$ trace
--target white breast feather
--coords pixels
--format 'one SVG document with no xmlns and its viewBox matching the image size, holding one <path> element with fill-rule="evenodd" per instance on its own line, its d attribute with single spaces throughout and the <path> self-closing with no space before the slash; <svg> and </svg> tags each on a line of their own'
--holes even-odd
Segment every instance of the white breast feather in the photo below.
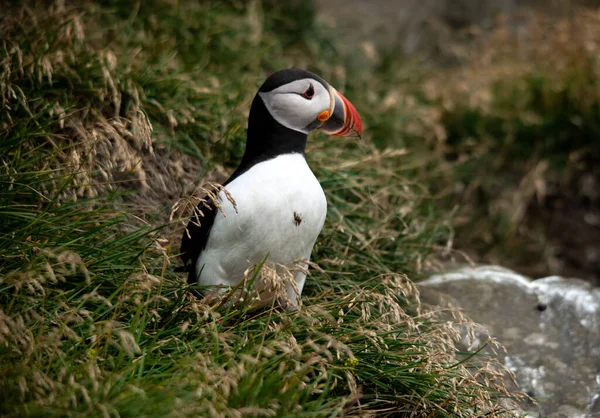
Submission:
<svg viewBox="0 0 600 418">
<path fill-rule="evenodd" d="M 216 215 L 206 247 L 200 256 L 196 266 L 200 285 L 234 285 L 240 282 L 246 269 L 254 264 L 258 264 L 269 252 L 269 261 L 275 262 L 291 266 L 294 261 L 309 258 L 314 244 L 323 226 L 327 209 L 326 199 L 322 188 L 301 154 L 288 154 L 257 164 L 225 187 L 236 203 L 237 212 L 221 191 L 220 198 L 225 216 L 219 211 Z M 306 275 L 301 275 L 300 291 Z"/>
</svg>

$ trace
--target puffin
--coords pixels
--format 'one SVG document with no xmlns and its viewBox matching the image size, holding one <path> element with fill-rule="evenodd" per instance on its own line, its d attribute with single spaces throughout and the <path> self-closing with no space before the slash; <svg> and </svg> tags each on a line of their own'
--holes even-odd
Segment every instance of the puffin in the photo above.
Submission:
<svg viewBox="0 0 600 418">
<path fill-rule="evenodd" d="M 323 227 L 327 212 L 327 202 L 323 189 L 307 163 L 305 153 L 309 133 L 317 129 L 329 135 L 359 138 L 362 134 L 362 122 L 356 109 L 342 94 L 317 75 L 303 69 L 287 68 L 276 72 L 269 76 L 259 89 L 252 102 L 249 114 L 245 152 L 238 167 L 225 182 L 216 196 L 219 201 L 215 202 L 208 197 L 198 207 L 199 216 L 192 216 L 182 237 L 180 255 L 183 262 L 183 270 L 188 272 L 188 283 L 203 286 L 216 286 L 220 293 L 238 285 L 243 280 L 248 269 L 265 262 L 293 269 L 293 283 L 286 283 L 287 298 L 293 306 L 297 306 L 306 278 L 308 264 L 314 244 Z"/>
</svg>

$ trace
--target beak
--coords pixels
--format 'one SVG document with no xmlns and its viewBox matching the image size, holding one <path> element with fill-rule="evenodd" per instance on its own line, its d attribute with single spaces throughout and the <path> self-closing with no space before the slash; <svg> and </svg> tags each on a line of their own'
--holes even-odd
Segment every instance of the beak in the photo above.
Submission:
<svg viewBox="0 0 600 418">
<path fill-rule="evenodd" d="M 330 86 L 329 88 L 331 100 L 332 101 L 327 119 L 318 117 L 323 122 L 319 129 L 329 135 L 352 137 L 361 137 L 362 133 L 362 123 L 359 115 L 356 109 L 342 94 Z"/>
</svg>

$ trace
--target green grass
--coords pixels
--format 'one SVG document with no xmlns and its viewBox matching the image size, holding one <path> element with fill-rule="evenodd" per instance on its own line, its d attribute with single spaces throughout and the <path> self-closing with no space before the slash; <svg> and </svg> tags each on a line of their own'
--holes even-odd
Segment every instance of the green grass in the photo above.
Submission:
<svg viewBox="0 0 600 418">
<path fill-rule="evenodd" d="M 0 415 L 5 416 L 313 416 L 447 416 L 502 415 L 510 407 L 501 402 L 510 396 L 496 364 L 460 360 L 453 347 L 460 315 L 452 325 L 439 314 L 420 306 L 413 282 L 435 260 L 431 253 L 448 239 L 450 227 L 417 174 L 425 168 L 417 154 L 407 153 L 403 144 L 378 144 L 380 134 L 400 134 L 396 111 L 372 106 L 382 102 L 384 82 L 356 72 L 340 73 L 344 60 L 311 17 L 301 27 L 274 4 L 210 3 L 143 2 L 143 6 L 115 1 L 109 4 L 16 6 L 1 19 L 0 96 L 2 102 L 0 154 Z M 326 191 L 330 208 L 325 228 L 315 248 L 313 267 L 299 312 L 251 311 L 247 302 L 234 307 L 207 304 L 174 271 L 177 237 L 182 233 L 181 210 L 169 222 L 170 209 L 209 173 L 231 171 L 243 153 L 245 119 L 249 103 L 258 86 L 270 71 L 294 64 L 315 70 L 350 96 L 374 131 L 357 143 L 314 135 L 307 154 Z"/>
</svg>

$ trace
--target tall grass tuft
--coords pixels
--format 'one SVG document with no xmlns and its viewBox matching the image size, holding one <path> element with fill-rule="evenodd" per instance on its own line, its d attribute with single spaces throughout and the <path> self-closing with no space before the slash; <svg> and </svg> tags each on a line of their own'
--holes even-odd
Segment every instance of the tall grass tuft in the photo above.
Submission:
<svg viewBox="0 0 600 418">
<path fill-rule="evenodd" d="M 258 4 L 144 2 L 132 5 L 122 2 L 72 4 L 59 2 L 15 5 L 0 20 L 0 97 L 2 102 L 0 154 L 0 415 L 5 416 L 313 416 L 460 416 L 517 414 L 500 366 L 491 359 L 483 365 L 463 360 L 453 348 L 461 327 L 469 323 L 457 313 L 451 322 L 419 305 L 418 294 L 407 275 L 416 277 L 426 264 L 433 247 L 447 236 L 426 189 L 406 179 L 399 163 L 405 162 L 406 150 L 393 148 L 379 152 L 370 139 L 352 145 L 315 137 L 308 152 L 328 195 L 331 209 L 325 230 L 317 247 L 302 310 L 284 313 L 273 308 L 253 311 L 246 304 L 212 304 L 201 298 L 172 270 L 180 225 L 168 222 L 171 207 L 205 177 L 219 177 L 237 161 L 243 148 L 245 110 L 260 80 L 273 69 L 294 63 L 319 69 L 338 82 L 346 76 L 336 68 L 324 69 L 313 54 L 301 58 L 284 54 L 273 20 Z M 309 42 L 287 49 L 310 50 Z"/>
</svg>

